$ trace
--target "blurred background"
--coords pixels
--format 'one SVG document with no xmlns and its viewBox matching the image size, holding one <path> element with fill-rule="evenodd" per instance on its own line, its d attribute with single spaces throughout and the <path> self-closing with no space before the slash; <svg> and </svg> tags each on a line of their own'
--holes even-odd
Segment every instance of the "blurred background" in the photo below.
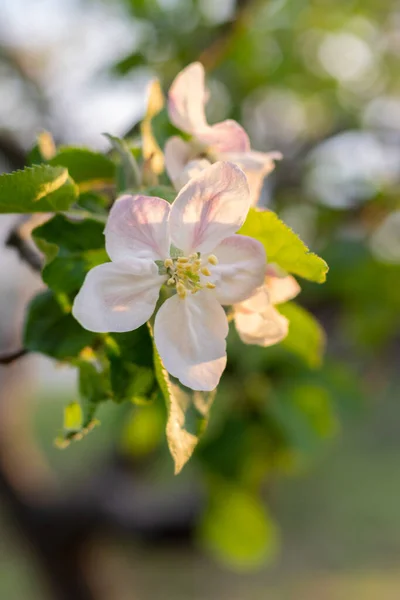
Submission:
<svg viewBox="0 0 400 600">
<path fill-rule="evenodd" d="M 210 425 L 187 468 L 175 479 L 164 439 L 165 416 L 161 402 L 142 407 L 106 405 L 100 413 L 101 427 L 61 453 L 52 444 L 62 426 L 64 405 L 76 398 L 75 372 L 39 357 L 26 357 L 0 370 L 0 597 L 9 599 L 80 599 L 269 600 L 391 600 L 399 597 L 400 581 L 400 325 L 400 5 L 394 0 L 28 0 L 0 0 L 0 172 L 22 168 L 39 131 L 51 130 L 57 142 L 107 149 L 104 130 L 123 137 L 144 113 L 147 81 L 158 75 L 166 91 L 174 76 L 188 63 L 200 59 L 207 69 L 210 98 L 207 108 L 210 123 L 233 117 L 244 125 L 256 150 L 280 150 L 285 157 L 265 183 L 262 202 L 274 210 L 331 266 L 326 285 L 304 284 L 300 302 L 318 318 L 328 334 L 324 364 L 301 349 L 243 347 L 231 331 L 228 369 L 211 413 Z M 5 243 L 15 221 L 13 216 L 0 216 L 0 350 L 19 348 L 25 304 L 42 283 Z"/>
</svg>

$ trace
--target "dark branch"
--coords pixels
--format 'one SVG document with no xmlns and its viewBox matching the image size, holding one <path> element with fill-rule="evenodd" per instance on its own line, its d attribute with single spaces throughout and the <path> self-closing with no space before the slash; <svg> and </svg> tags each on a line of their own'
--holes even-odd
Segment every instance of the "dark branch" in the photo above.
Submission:
<svg viewBox="0 0 400 600">
<path fill-rule="evenodd" d="M 0 365 L 6 365 L 11 364 L 11 363 L 28 354 L 29 350 L 25 349 L 26 348 L 22 348 L 18 350 L 13 352 L 4 354 L 0 354 Z"/>
<path fill-rule="evenodd" d="M 32 243 L 22 237 L 19 231 L 19 226 L 18 226 L 12 230 L 6 240 L 5 245 L 8 247 L 14 248 L 17 252 L 20 258 L 24 261 L 35 271 L 40 272 L 42 268 L 42 259 L 38 252 L 32 247 Z"/>
</svg>

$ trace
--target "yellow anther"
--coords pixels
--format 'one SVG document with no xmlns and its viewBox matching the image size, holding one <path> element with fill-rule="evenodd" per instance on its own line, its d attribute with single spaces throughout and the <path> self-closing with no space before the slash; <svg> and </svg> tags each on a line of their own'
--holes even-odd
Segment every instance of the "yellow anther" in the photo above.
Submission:
<svg viewBox="0 0 400 600">
<path fill-rule="evenodd" d="M 175 284 L 175 280 L 172 276 L 169 280 L 168 278 L 167 284 L 171 286 Z"/>
<path fill-rule="evenodd" d="M 210 289 L 215 289 L 216 285 L 210 282 L 209 281 L 206 285 L 207 288 Z"/>
<path fill-rule="evenodd" d="M 178 257 L 177 261 L 179 262 L 177 263 L 185 263 L 189 262 L 189 258 L 187 257 Z"/>
<path fill-rule="evenodd" d="M 179 297 L 184 298 L 186 295 L 187 291 L 184 285 L 180 282 L 178 282 L 176 286 L 177 294 L 178 292 Z"/>
<path fill-rule="evenodd" d="M 168 268 L 172 268 L 173 266 L 173 260 L 170 258 L 166 258 L 164 262 L 164 266 L 168 269 Z"/>
<path fill-rule="evenodd" d="M 193 253 L 189 255 L 189 259 L 192 259 L 193 260 L 198 258 L 198 254 L 196 253 L 197 252 Z"/>
<path fill-rule="evenodd" d="M 194 260 L 193 264 L 197 266 L 201 266 L 201 261 L 202 263 L 201 259 L 198 259 Z"/>
<path fill-rule="evenodd" d="M 208 262 L 213 265 L 217 265 L 218 264 L 218 260 L 216 256 L 212 254 L 208 256 Z"/>
<path fill-rule="evenodd" d="M 201 268 L 201 273 L 206 276 L 210 276 L 211 274 L 210 270 L 205 266 Z"/>
</svg>

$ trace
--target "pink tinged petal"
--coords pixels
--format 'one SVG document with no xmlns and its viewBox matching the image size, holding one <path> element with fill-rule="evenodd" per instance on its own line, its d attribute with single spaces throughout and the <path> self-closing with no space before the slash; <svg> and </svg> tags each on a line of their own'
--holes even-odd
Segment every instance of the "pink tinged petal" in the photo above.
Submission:
<svg viewBox="0 0 400 600">
<path fill-rule="evenodd" d="M 265 177 L 275 168 L 275 161 L 282 159 L 282 154 L 278 152 L 263 153 L 251 150 L 247 152 L 227 152 L 222 158 L 233 162 L 243 169 L 246 175 L 250 190 L 252 205 L 256 205 L 259 199 Z"/>
<path fill-rule="evenodd" d="M 211 267 L 212 272 L 211 279 L 216 285 L 216 296 L 221 304 L 228 305 L 243 301 L 251 295 L 255 289 L 262 285 L 265 277 L 266 263 L 266 256 L 264 247 L 260 242 L 248 236 L 232 235 L 224 240 L 214 249 L 213 254 L 218 258 L 218 265 Z"/>
<path fill-rule="evenodd" d="M 159 276 L 157 265 L 151 260 L 137 260 L 126 263 L 106 263 L 93 268 L 87 275 L 83 285 L 74 302 L 72 312 L 77 321 L 87 330 L 98 332 L 125 332 L 133 330 L 144 324 L 153 313 L 158 299 L 160 288 L 166 278 Z"/>
<path fill-rule="evenodd" d="M 180 190 L 185 185 L 192 179 L 198 176 L 203 171 L 211 166 L 211 163 L 206 159 L 201 159 L 188 162 L 181 174 L 176 183 L 176 189 Z"/>
<path fill-rule="evenodd" d="M 179 136 L 175 136 L 168 139 L 165 145 L 164 151 L 165 157 L 165 164 L 167 173 L 171 181 L 176 185 L 179 181 L 179 179 L 186 165 L 193 157 L 193 151 L 191 145 L 183 140 Z"/>
<path fill-rule="evenodd" d="M 182 299 L 177 295 L 167 299 L 158 312 L 155 319 L 154 332 L 155 341 L 158 351 L 167 371 L 179 379 L 182 384 L 194 390 L 211 391 L 217 386 L 226 364 L 226 344 L 225 339 L 228 333 L 228 325 L 226 316 L 223 309 L 216 299 L 212 290 L 204 290 L 195 295 L 189 295 Z"/>
<path fill-rule="evenodd" d="M 287 336 L 289 325 L 288 320 L 283 316 L 272 306 L 265 285 L 257 290 L 255 294 L 247 300 L 234 306 L 234 313 L 235 325 L 238 333 L 243 342 L 249 344 L 254 344 L 266 347 L 280 342 Z"/>
<path fill-rule="evenodd" d="M 180 138 L 175 136 L 169 139 L 165 146 L 165 159 L 166 169 L 169 177 L 178 191 L 191 179 L 196 176 L 202 171 L 212 165 L 207 159 L 199 159 L 193 160 L 196 154 L 191 145 Z"/>
<path fill-rule="evenodd" d="M 168 222 L 170 210 L 170 205 L 164 199 L 139 195 L 135 196 L 126 195 L 117 199 L 111 210 L 105 230 L 106 248 L 109 257 L 114 261 L 128 260 L 142 258 L 155 260 L 160 259 L 165 259 L 169 254 L 170 243 Z"/>
<path fill-rule="evenodd" d="M 178 129 L 193 134 L 196 130 L 204 128 L 207 126 L 204 109 L 207 95 L 205 88 L 205 78 L 203 64 L 196 62 L 188 66 L 179 73 L 173 82 L 169 91 L 168 98 L 168 109 L 170 120 Z"/>
<path fill-rule="evenodd" d="M 295 278 L 291 276 L 269 276 L 267 273 L 266 283 L 271 303 L 275 305 L 283 303 L 293 299 L 300 293 L 301 289 Z"/>
<path fill-rule="evenodd" d="M 243 127 L 233 120 L 229 119 L 211 126 L 208 126 L 202 130 L 199 129 L 194 132 L 196 139 L 199 143 L 210 150 L 208 151 L 217 155 L 224 153 L 233 152 L 244 153 L 250 151 L 250 142 L 248 136 Z"/>
<path fill-rule="evenodd" d="M 218 162 L 202 172 L 188 183 L 180 192 L 171 208 L 170 225 L 171 237 L 174 244 L 186 253 L 190 253 L 194 251 L 203 252 L 211 252 L 222 240 L 236 232 L 242 225 L 247 215 L 250 205 L 250 200 L 247 183 L 244 173 L 236 166 L 231 163 L 223 162 Z"/>
</svg>

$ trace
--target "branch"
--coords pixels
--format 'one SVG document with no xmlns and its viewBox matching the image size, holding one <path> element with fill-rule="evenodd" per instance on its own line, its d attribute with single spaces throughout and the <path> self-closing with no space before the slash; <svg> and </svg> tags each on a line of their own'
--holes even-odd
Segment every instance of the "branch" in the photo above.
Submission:
<svg viewBox="0 0 400 600">
<path fill-rule="evenodd" d="M 26 348 L 22 348 L 18 350 L 13 352 L 4 354 L 0 354 L 0 365 L 6 365 L 11 364 L 11 363 L 28 354 L 29 350 L 25 349 Z"/>
<path fill-rule="evenodd" d="M 34 248 L 28 238 L 26 240 L 21 233 L 21 224 L 12 229 L 5 242 L 6 247 L 14 248 L 17 252 L 21 260 L 25 261 L 34 271 L 41 272 L 43 264 L 41 256 Z"/>
</svg>

